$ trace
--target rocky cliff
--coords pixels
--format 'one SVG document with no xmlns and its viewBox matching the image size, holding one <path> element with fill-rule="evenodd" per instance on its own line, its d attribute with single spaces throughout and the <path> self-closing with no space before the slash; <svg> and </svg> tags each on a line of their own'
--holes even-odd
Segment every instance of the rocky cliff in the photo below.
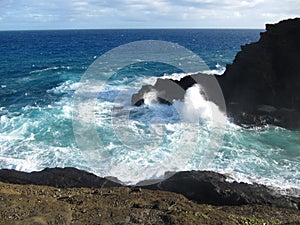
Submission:
<svg viewBox="0 0 300 225">
<path fill-rule="evenodd" d="M 222 89 L 226 104 L 228 113 L 234 118 L 236 123 L 240 124 L 259 125 L 268 123 L 290 128 L 300 128 L 300 72 L 299 68 L 300 62 L 300 18 L 282 21 L 273 25 L 266 25 L 266 31 L 261 34 L 260 41 L 242 46 L 242 51 L 237 54 L 232 64 L 227 66 L 225 73 L 221 76 L 217 78 Z"/>
<path fill-rule="evenodd" d="M 226 70 L 223 75 L 216 77 L 223 92 L 226 105 L 227 114 L 234 119 L 234 122 L 241 125 L 252 126 L 271 124 L 293 129 L 300 129 L 300 71 L 299 67 L 300 63 L 300 18 L 282 21 L 273 25 L 266 25 L 266 31 L 262 33 L 259 41 L 240 47 L 243 49 L 236 56 L 232 64 L 227 66 Z M 185 90 L 193 85 L 199 77 L 203 80 L 205 76 L 209 75 L 198 74 L 185 77 L 178 81 L 158 79 L 154 86 L 148 85 L 142 87 L 140 91 L 132 96 L 132 104 L 138 106 L 142 104 L 145 93 L 154 90 L 158 92 L 158 102 L 171 104 L 174 99 L 183 99 Z M 206 87 L 205 93 L 211 91 L 210 87 Z M 208 101 L 216 98 L 209 99 L 212 93 L 208 93 Z"/>
</svg>

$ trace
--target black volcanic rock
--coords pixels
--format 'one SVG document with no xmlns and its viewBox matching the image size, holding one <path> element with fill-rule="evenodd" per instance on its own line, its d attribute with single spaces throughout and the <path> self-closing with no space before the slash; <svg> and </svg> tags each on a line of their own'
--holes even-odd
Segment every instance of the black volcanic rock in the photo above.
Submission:
<svg viewBox="0 0 300 225">
<path fill-rule="evenodd" d="M 289 128 L 300 128 L 300 72 L 299 68 L 300 62 L 300 18 L 282 21 L 273 25 L 266 25 L 266 32 L 261 33 L 260 41 L 246 45 L 242 47 L 242 51 L 237 54 L 232 65 L 228 65 L 225 72 L 222 76 L 217 77 L 225 98 L 227 110 L 234 119 L 236 123 L 240 124 L 259 125 L 269 123 Z"/>
<path fill-rule="evenodd" d="M 196 84 L 201 85 L 201 92 L 203 92 L 205 100 L 211 101 L 218 105 L 222 111 L 225 111 L 225 107 L 223 99 L 220 96 L 220 88 L 214 76 L 200 73 L 189 75 L 184 77 L 179 80 L 166 79 L 158 78 L 156 82 L 153 86 L 151 85 L 144 85 L 137 93 L 132 95 L 131 101 L 132 105 L 139 106 L 144 104 L 144 95 L 152 91 L 155 91 L 157 95 L 157 99 L 159 103 L 166 104 L 172 104 L 174 100 L 183 100 L 185 95 L 186 90 Z"/>
<path fill-rule="evenodd" d="M 106 187 L 119 187 L 123 185 L 104 178 L 101 178 L 95 175 L 75 168 L 68 167 L 66 168 L 47 168 L 41 171 L 28 173 L 14 170 L 4 169 L 0 169 L 0 181 L 3 182 L 17 184 L 26 184 L 43 185 L 56 187 L 61 188 L 86 187 L 93 187 L 97 188 Z"/>
<path fill-rule="evenodd" d="M 234 182 L 231 183 L 226 181 L 226 176 L 210 171 L 182 171 L 165 180 L 158 183 L 147 186 L 143 186 L 143 188 L 154 190 L 168 191 L 182 194 L 189 199 L 201 204 L 224 205 L 235 205 L 256 204 L 287 208 L 300 209 L 300 199 L 295 197 L 290 197 L 281 195 L 265 186 L 257 184 L 250 184 Z"/>
<path fill-rule="evenodd" d="M 271 124 L 293 129 L 300 129 L 300 54 L 300 18 L 282 21 L 273 25 L 266 25 L 266 32 L 261 33 L 260 41 L 240 47 L 243 49 L 237 54 L 232 64 L 227 66 L 226 70 L 223 75 L 215 75 L 223 92 L 226 105 L 226 111 L 236 124 L 250 126 L 257 126 Z M 172 104 L 174 99 L 183 99 L 186 90 L 194 84 L 196 79 L 204 79 L 209 75 L 198 74 L 196 75 L 187 76 L 178 81 L 174 81 L 170 79 L 158 79 L 154 86 L 148 85 L 142 87 L 140 91 L 132 96 L 132 105 L 139 106 L 144 103 L 143 97 L 148 91 L 155 90 L 158 94 L 159 103 Z M 211 100 L 220 106 L 219 102 L 213 101 L 218 98 L 213 97 L 213 89 L 208 85 L 204 91 L 208 100 Z M 219 107 L 224 111 L 224 107 Z"/>
<path fill-rule="evenodd" d="M 186 76 L 179 81 L 170 79 L 164 79 L 158 78 L 154 86 L 150 85 L 145 85 L 140 89 L 138 93 L 132 95 L 132 105 L 139 106 L 143 104 L 144 104 L 144 95 L 149 92 L 152 91 L 156 91 L 157 93 L 157 97 L 159 102 L 165 104 L 172 104 L 173 100 L 181 100 L 184 98 L 185 92 L 189 87 L 193 86 L 196 82 L 193 78 L 192 76 Z"/>
</svg>

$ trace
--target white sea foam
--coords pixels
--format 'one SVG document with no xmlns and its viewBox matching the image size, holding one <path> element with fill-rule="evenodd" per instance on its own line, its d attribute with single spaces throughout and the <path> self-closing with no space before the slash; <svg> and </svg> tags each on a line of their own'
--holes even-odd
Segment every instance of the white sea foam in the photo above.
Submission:
<svg viewBox="0 0 300 225">
<path fill-rule="evenodd" d="M 215 75 L 221 75 L 225 72 L 226 68 L 226 67 L 219 65 L 221 64 L 216 64 L 216 69 L 209 70 L 203 71 L 202 72 L 206 74 Z"/>
<path fill-rule="evenodd" d="M 227 168 L 225 169 L 219 170 L 215 170 L 215 171 L 220 173 L 226 175 L 226 181 L 231 182 L 241 182 L 249 184 L 253 184 L 255 183 L 262 184 L 282 194 L 287 195 L 300 196 L 300 184 L 299 180 L 287 180 L 278 174 L 268 178 L 266 177 L 261 177 L 256 175 L 255 173 L 251 175 L 239 172 L 234 169 Z"/>
<path fill-rule="evenodd" d="M 197 85 L 187 91 L 185 99 L 181 102 L 177 102 L 177 107 L 159 104 L 155 101 L 156 97 L 156 92 L 151 93 L 145 97 L 146 106 L 142 107 L 122 107 L 117 109 L 114 113 L 114 124 L 107 123 L 107 119 L 110 111 L 115 103 L 111 102 L 100 102 L 96 104 L 96 116 L 94 121 L 101 130 L 101 138 L 109 141 L 109 151 L 115 152 L 110 156 L 106 156 L 109 164 L 102 164 L 101 168 L 94 168 L 94 172 L 101 175 L 107 175 L 116 176 L 129 183 L 135 183 L 141 180 L 162 177 L 165 171 L 178 170 L 183 170 L 187 168 L 185 163 L 190 160 L 196 147 L 199 143 L 199 120 L 203 119 L 204 123 L 212 120 L 212 116 L 209 110 L 211 103 L 206 101 L 200 94 L 200 89 Z M 138 111 L 135 112 L 136 116 L 130 120 L 126 113 L 133 109 Z M 97 160 L 93 153 L 92 156 L 87 156 L 94 164 Z M 108 149 L 105 145 L 102 153 L 105 155 Z M 122 143 L 116 144 L 116 139 Z M 87 118 L 86 114 L 82 119 Z M 99 157 L 99 163 L 98 164 L 102 161 Z"/>
<path fill-rule="evenodd" d="M 2 115 L 5 115 L 9 113 L 7 109 L 5 108 L 7 107 L 0 107 L 0 119 Z"/>
<path fill-rule="evenodd" d="M 75 82 L 70 80 L 66 80 L 68 81 L 64 82 L 58 86 L 51 89 L 46 92 L 50 93 L 59 94 L 64 93 L 68 93 L 68 92 L 77 90 L 78 88 L 82 86 L 83 85 L 79 82 Z"/>
<path fill-rule="evenodd" d="M 55 67 L 50 67 L 42 69 L 34 70 L 29 73 L 29 74 L 40 73 L 48 71 L 63 69 L 67 69 L 68 70 L 72 68 L 69 66 L 53 66 Z"/>
<path fill-rule="evenodd" d="M 145 77 L 138 79 L 134 80 L 131 84 L 130 82 L 130 88 L 133 88 L 137 90 L 141 88 L 144 85 L 154 85 L 157 79 L 157 77 L 151 76 L 147 76 L 149 77 Z M 128 86 L 127 87 L 128 89 Z"/>
<path fill-rule="evenodd" d="M 61 101 L 53 105 L 43 107 L 43 108 L 36 106 L 27 106 L 22 108 L 22 112 L 14 116 L 9 114 L 1 116 L 0 125 L 1 134 L 0 137 L 0 164 L 2 168 L 10 168 L 28 172 L 43 169 L 46 167 L 54 167 L 58 166 L 62 167 L 67 166 L 73 166 L 77 165 L 78 168 L 89 169 L 83 165 L 85 162 L 83 158 L 79 156 L 79 150 L 74 143 L 70 140 L 72 137 L 72 128 L 70 122 L 71 117 L 70 114 L 71 101 L 67 98 L 63 98 Z"/>
<path fill-rule="evenodd" d="M 225 72 L 226 68 L 218 64 L 216 66 L 217 69 L 207 70 L 197 72 L 189 73 L 179 73 L 165 74 L 161 77 L 160 78 L 164 79 L 168 79 L 177 80 L 178 81 L 187 76 L 196 75 L 194 74 L 202 73 L 210 75 L 221 75 Z"/>
<path fill-rule="evenodd" d="M 132 184 L 145 179 L 163 178 L 165 171 L 194 170 L 211 170 L 222 173 L 229 174 L 233 180 L 245 182 L 256 182 L 283 188 L 300 188 L 300 169 L 297 157 L 297 149 L 299 142 L 296 134 L 287 130 L 270 126 L 263 129 L 244 129 L 227 121 L 225 138 L 226 145 L 215 151 L 213 141 L 218 142 L 223 141 L 212 138 L 218 135 L 218 129 L 214 129 L 209 125 L 218 118 L 218 108 L 213 103 L 206 101 L 197 85 L 187 90 L 184 101 L 177 101 L 171 106 L 159 104 L 154 102 L 155 95 L 149 97 L 147 105 L 140 107 L 134 107 L 129 104 L 132 91 L 125 86 L 107 86 L 96 96 L 100 96 L 96 101 L 86 102 L 86 107 L 92 107 L 93 118 L 93 124 L 96 128 L 102 145 L 99 149 L 92 152 L 83 152 L 72 139 L 73 133 L 71 122 L 73 98 L 69 95 L 62 97 L 59 101 L 47 106 L 26 106 L 19 112 L 10 112 L 4 107 L 0 108 L 1 114 L 0 127 L 1 131 L 0 140 L 0 163 L 3 168 L 12 168 L 27 171 L 39 170 L 46 167 L 65 166 L 73 166 L 93 172 L 100 176 L 116 176 L 121 180 Z M 52 89 L 56 94 L 74 92 L 80 85 L 75 82 L 67 81 Z M 207 165 L 204 161 L 205 155 L 211 152 L 214 157 L 212 163 Z M 89 115 L 81 115 L 82 123 L 90 123 Z M 89 95 L 87 90 L 87 97 L 94 96 L 97 88 L 89 90 L 93 93 Z M 147 82 L 141 78 L 140 84 Z M 156 77 L 146 78 L 155 81 Z M 291 158 L 288 154 L 295 154 Z"/>
<path fill-rule="evenodd" d="M 161 77 L 160 78 L 164 79 L 168 79 L 177 80 L 178 81 L 187 76 L 193 75 L 198 73 L 196 72 L 194 73 L 179 73 L 165 74 Z"/>
<path fill-rule="evenodd" d="M 210 106 L 210 103 L 204 99 L 200 92 L 201 90 L 200 85 L 197 84 L 192 87 L 188 88 L 187 90 L 183 101 L 175 101 L 173 104 L 177 110 L 180 114 L 183 121 L 187 122 L 191 122 L 198 123 L 199 119 L 206 120 L 212 120 L 212 114 Z"/>
<path fill-rule="evenodd" d="M 145 93 L 143 97 L 144 101 L 144 104 L 149 105 L 151 105 L 157 103 L 157 92 L 154 90 L 151 91 L 146 93 Z"/>
<path fill-rule="evenodd" d="M 211 101 L 207 101 L 201 93 L 201 85 L 197 84 L 187 89 L 185 96 L 183 101 L 176 100 L 173 104 L 177 110 L 180 114 L 181 118 L 186 122 L 194 122 L 192 123 L 199 122 L 203 122 L 216 125 L 220 125 L 225 124 L 227 120 L 224 114 L 220 110 L 218 106 Z"/>
</svg>

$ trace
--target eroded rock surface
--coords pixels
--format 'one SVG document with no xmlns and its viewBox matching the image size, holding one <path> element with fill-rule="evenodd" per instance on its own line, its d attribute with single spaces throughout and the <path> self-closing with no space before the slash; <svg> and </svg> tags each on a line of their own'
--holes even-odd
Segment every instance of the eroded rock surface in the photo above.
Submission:
<svg viewBox="0 0 300 225">
<path fill-rule="evenodd" d="M 108 225 L 113 224 L 117 225 L 142 224 L 166 224 L 182 225 L 208 224 L 212 225 L 217 224 L 229 225 L 248 224 L 256 225 L 269 224 L 299 224 L 300 220 L 300 211 L 295 210 L 256 205 L 232 206 L 218 206 L 199 204 L 189 200 L 181 195 L 170 192 L 158 191 L 154 191 L 143 189 L 131 189 L 126 187 L 104 188 L 57 188 L 45 186 L 31 185 L 23 185 L 9 184 L 0 182 L 0 224 L 6 225 L 13 224 L 21 224 L 25 225 L 40 224 L 57 224 L 62 225 L 77 224 L 103 224 Z"/>
<path fill-rule="evenodd" d="M 203 204 L 222 205 L 243 205 L 252 204 L 267 205 L 277 207 L 296 209 L 300 209 L 300 198 L 296 197 L 281 195 L 277 192 L 262 185 L 256 184 L 250 184 L 234 182 L 231 183 L 226 180 L 226 176 L 224 175 L 209 171 L 185 171 L 176 173 L 167 179 L 151 185 L 140 186 L 140 188 L 147 189 L 165 191 L 181 194 L 189 199 Z M 108 179 L 99 177 L 93 174 L 73 168 L 48 168 L 38 172 L 26 173 L 18 171 L 4 169 L 0 170 L 0 182 L 19 184 L 26 184 L 43 185 L 61 188 L 86 187 L 95 188 L 126 187 L 121 184 Z"/>
</svg>

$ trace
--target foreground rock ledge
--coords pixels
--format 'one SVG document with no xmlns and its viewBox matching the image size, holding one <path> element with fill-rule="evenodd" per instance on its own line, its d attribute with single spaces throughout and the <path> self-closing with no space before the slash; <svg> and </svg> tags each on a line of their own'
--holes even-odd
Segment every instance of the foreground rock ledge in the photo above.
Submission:
<svg viewBox="0 0 300 225">
<path fill-rule="evenodd" d="M 261 185 L 251 185 L 240 183 L 227 183 L 224 176 L 213 172 L 188 171 L 184 172 L 179 172 L 166 180 L 149 186 L 137 187 L 126 187 L 120 184 L 74 168 L 49 168 L 39 172 L 26 173 L 13 170 L 0 169 L 0 224 L 138 224 L 221 224 L 245 224 L 259 225 L 264 224 L 300 224 L 299 199 L 279 195 Z M 210 203 L 210 205 L 198 203 Z"/>
<path fill-rule="evenodd" d="M 154 191 L 143 189 L 131 189 L 127 187 L 103 188 L 57 188 L 45 186 L 31 185 L 21 185 L 2 183 L 0 181 L 0 224 L 24 224 L 28 225 L 37 224 L 57 224 L 61 225 L 68 224 L 116 224 L 120 225 L 137 224 L 154 224 L 158 225 L 163 224 L 193 225 L 198 224 L 220 224 L 221 221 L 223 225 L 244 224 L 258 225 L 267 224 L 292 224 L 297 225 L 300 221 L 300 211 L 296 210 L 256 205 L 232 206 L 218 206 L 199 204 L 189 200 L 183 196 L 175 193 L 160 191 Z"/>
<path fill-rule="evenodd" d="M 189 199 L 201 204 L 224 205 L 239 205 L 256 204 L 300 210 L 300 198 L 298 197 L 280 195 L 275 191 L 270 189 L 265 186 L 257 184 L 251 184 L 233 182 L 231 183 L 226 181 L 226 176 L 210 171 L 184 171 L 176 173 L 167 179 L 154 184 L 142 186 L 136 186 L 136 188 L 165 191 L 181 194 Z M 74 168 L 48 168 L 38 172 L 27 173 L 13 170 L 4 169 L 0 170 L 0 181 L 3 182 L 17 184 L 28 184 L 52 186 L 58 188 L 72 188 L 76 187 L 99 188 L 125 187 L 126 186 L 105 178 L 100 178 L 93 174 Z"/>
</svg>

